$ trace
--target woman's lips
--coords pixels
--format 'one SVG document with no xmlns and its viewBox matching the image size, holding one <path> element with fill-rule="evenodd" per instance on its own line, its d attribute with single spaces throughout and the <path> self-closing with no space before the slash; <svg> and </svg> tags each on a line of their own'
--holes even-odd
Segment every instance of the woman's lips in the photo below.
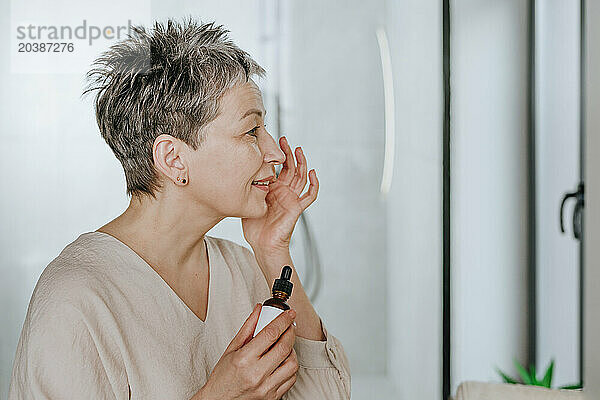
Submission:
<svg viewBox="0 0 600 400">
<path fill-rule="evenodd" d="M 265 192 L 269 192 L 269 185 L 264 185 L 252 184 L 253 187 L 257 187 L 256 188 Z"/>
<path fill-rule="evenodd" d="M 276 179 L 274 175 L 271 175 L 271 176 L 258 180 L 253 181 L 252 186 L 253 186 L 265 192 L 269 192 L 269 188 L 270 184 L 274 182 Z"/>
</svg>

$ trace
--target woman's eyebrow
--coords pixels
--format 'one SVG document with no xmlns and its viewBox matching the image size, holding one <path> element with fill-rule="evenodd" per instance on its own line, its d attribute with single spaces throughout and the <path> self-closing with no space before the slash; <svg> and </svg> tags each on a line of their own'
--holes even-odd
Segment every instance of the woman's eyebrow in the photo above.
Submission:
<svg viewBox="0 0 600 400">
<path fill-rule="evenodd" d="M 242 120 L 252 114 L 256 114 L 260 116 L 261 118 L 263 117 L 263 113 L 261 110 L 254 108 L 252 108 L 245 112 L 243 116 L 239 119 Z M 265 109 L 264 114 L 266 117 L 266 111 Z"/>
</svg>

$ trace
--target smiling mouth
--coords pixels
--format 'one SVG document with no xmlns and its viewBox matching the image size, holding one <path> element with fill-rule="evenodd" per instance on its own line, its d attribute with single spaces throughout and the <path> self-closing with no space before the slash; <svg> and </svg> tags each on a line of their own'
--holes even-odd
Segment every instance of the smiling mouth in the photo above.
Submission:
<svg viewBox="0 0 600 400">
<path fill-rule="evenodd" d="M 252 185 L 263 186 L 267 186 L 272 183 L 275 182 L 276 178 L 274 175 L 272 175 L 265 178 L 258 180 L 256 180 L 252 181 Z"/>
<path fill-rule="evenodd" d="M 267 182 L 258 182 L 254 181 L 252 184 L 252 186 L 257 188 L 258 189 L 263 191 L 268 192 L 270 188 L 269 187 L 270 182 L 266 181 Z"/>
<path fill-rule="evenodd" d="M 252 186 L 264 192 L 269 192 L 271 183 L 275 182 L 276 179 L 274 175 L 258 180 L 256 180 L 252 182 Z"/>
</svg>

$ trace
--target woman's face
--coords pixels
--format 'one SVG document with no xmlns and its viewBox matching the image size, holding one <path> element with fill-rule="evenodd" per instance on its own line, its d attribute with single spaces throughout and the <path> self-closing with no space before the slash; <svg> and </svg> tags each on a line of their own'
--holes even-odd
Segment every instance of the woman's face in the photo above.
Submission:
<svg viewBox="0 0 600 400">
<path fill-rule="evenodd" d="M 225 92 L 221 100 L 219 116 L 206 126 L 206 134 L 204 142 L 193 155 L 189 172 L 189 181 L 194 197 L 204 205 L 215 210 L 218 215 L 226 217 L 261 217 L 266 213 L 267 207 L 265 199 L 267 192 L 251 183 L 275 175 L 275 165 L 285 162 L 285 155 L 273 138 L 266 130 L 264 124 L 265 111 L 260 90 L 253 81 L 248 82 L 236 85 Z"/>
</svg>

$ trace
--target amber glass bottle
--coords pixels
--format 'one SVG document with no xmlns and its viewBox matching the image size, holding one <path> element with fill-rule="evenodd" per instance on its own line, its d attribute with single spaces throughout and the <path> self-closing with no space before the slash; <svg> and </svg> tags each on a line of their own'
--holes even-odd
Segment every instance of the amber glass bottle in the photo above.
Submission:
<svg viewBox="0 0 600 400">
<path fill-rule="evenodd" d="M 290 308 L 286 302 L 289 298 L 291 296 L 293 284 L 290 280 L 292 272 L 291 266 L 287 265 L 283 267 L 280 278 L 275 279 L 272 289 L 272 297 L 264 301 L 256 327 L 253 336 L 254 337 L 267 325 L 280 314 Z"/>
</svg>

